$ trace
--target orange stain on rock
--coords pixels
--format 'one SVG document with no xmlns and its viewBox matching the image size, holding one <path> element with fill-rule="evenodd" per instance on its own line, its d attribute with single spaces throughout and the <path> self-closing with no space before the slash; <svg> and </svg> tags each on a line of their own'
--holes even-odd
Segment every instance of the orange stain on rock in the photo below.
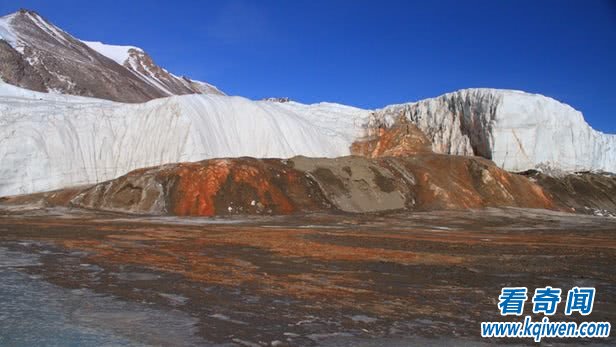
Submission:
<svg viewBox="0 0 616 347">
<path fill-rule="evenodd" d="M 288 214 L 298 211 L 285 189 L 292 191 L 300 191 L 306 183 L 301 181 L 298 173 L 293 170 L 280 169 L 272 163 L 267 164 L 251 158 L 231 160 L 224 159 L 182 164 L 177 168 L 165 173 L 166 176 L 176 178 L 177 180 L 171 199 L 173 213 L 180 216 L 211 216 L 229 213 L 238 208 L 242 211 L 252 208 L 258 208 L 264 211 L 271 211 L 277 214 Z"/>
<path fill-rule="evenodd" d="M 351 147 L 351 153 L 357 155 L 373 158 L 391 156 L 405 156 L 420 153 L 432 153 L 432 145 L 430 141 L 420 129 L 416 125 L 411 123 L 402 115 L 391 128 L 385 128 L 381 127 L 376 131 L 377 135 L 366 139 L 354 142 Z M 373 128 L 370 133 L 375 132 Z"/>
<path fill-rule="evenodd" d="M 234 175 L 234 182 L 247 184 L 255 189 L 258 195 L 260 202 L 265 202 L 275 208 L 280 214 L 288 214 L 294 212 L 295 208 L 289 198 L 277 187 L 271 184 L 272 180 L 270 174 L 261 169 L 261 170 L 254 166 L 244 165 L 240 165 Z"/>
<path fill-rule="evenodd" d="M 179 180 L 177 187 L 177 199 L 175 200 L 174 213 L 180 216 L 195 215 L 208 216 L 212 216 L 216 214 L 214 199 L 223 183 L 226 181 L 230 171 L 229 163 L 224 160 L 211 160 L 205 166 L 198 164 L 182 164 L 177 173 Z"/>
</svg>

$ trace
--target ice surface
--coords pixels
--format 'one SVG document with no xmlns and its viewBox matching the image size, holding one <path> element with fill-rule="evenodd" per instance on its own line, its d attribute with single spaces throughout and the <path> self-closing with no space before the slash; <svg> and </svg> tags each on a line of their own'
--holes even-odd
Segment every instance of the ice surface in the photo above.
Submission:
<svg viewBox="0 0 616 347">
<path fill-rule="evenodd" d="M 185 95 L 154 100 L 143 104 L 123 104 L 89 98 L 36 93 L 0 83 L 0 196 L 49 190 L 69 186 L 99 182 L 117 177 L 137 168 L 175 162 L 194 161 L 217 157 L 238 157 L 242 156 L 287 158 L 297 155 L 334 157 L 349 154 L 349 147 L 361 130 L 357 125 L 368 111 L 340 105 L 322 104 L 315 105 L 285 104 L 249 100 L 245 98 L 213 95 Z"/>
<path fill-rule="evenodd" d="M 103 346 L 138 346 L 159 345 L 169 346 L 192 345 L 204 345 L 207 343 L 197 336 L 197 320 L 176 310 L 171 311 L 156 309 L 149 306 L 120 300 L 113 297 L 98 294 L 86 289 L 71 290 L 50 284 L 35 276 L 29 275 L 19 270 L 25 266 L 41 266 L 36 255 L 10 251 L 0 246 L 0 265 L 0 346 L 71 346 L 76 345 Z"/>
</svg>

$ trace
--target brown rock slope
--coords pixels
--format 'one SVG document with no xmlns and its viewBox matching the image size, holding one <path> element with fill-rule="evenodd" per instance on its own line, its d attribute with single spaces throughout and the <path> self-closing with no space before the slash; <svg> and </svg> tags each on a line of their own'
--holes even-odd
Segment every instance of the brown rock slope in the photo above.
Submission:
<svg viewBox="0 0 616 347">
<path fill-rule="evenodd" d="M 299 211 L 309 211 L 329 208 L 330 206 L 320 193 L 318 187 L 301 172 L 287 165 L 283 161 L 271 159 L 237 158 L 239 159 L 216 159 L 193 163 L 170 164 L 158 167 L 136 170 L 117 179 L 96 185 L 78 194 L 71 203 L 76 206 L 102 210 L 123 211 L 136 213 L 205 216 L 233 214 L 287 214 Z"/>
<path fill-rule="evenodd" d="M 201 162 L 174 164 L 137 170 L 119 178 L 96 185 L 77 194 L 70 202 L 74 206 L 95 209 L 136 213 L 201 216 L 240 214 L 281 214 L 325 210 L 352 212 L 372 212 L 394 210 L 415 210 L 477 208 L 491 206 L 510 206 L 553 209 L 557 207 L 540 187 L 524 177 L 503 171 L 487 160 L 481 158 L 430 154 L 407 157 L 374 159 L 359 157 L 346 157 L 334 159 L 321 159 L 298 157 L 287 160 L 242 158 L 206 160 Z"/>
<path fill-rule="evenodd" d="M 566 175 L 558 177 L 551 176 L 535 171 L 521 173 L 538 184 L 551 195 L 553 199 L 558 205 L 567 207 L 573 212 L 596 215 L 616 217 L 616 175 L 610 174 L 594 173 L 586 172 Z"/>
</svg>

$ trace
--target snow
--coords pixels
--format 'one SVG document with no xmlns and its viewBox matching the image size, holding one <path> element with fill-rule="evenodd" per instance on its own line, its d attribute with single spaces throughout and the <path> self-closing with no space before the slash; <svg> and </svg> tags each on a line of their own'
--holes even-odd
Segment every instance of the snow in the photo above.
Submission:
<svg viewBox="0 0 616 347">
<path fill-rule="evenodd" d="M 578 111 L 553 99 L 521 92 L 484 89 L 469 89 L 414 103 L 390 106 L 380 110 L 372 111 L 331 103 L 307 105 L 295 102 L 276 103 L 222 95 L 186 95 L 163 98 L 140 104 L 125 104 L 91 98 L 33 92 L 0 82 L 0 196 L 44 191 L 108 180 L 138 168 L 170 163 L 200 160 L 218 157 L 238 157 L 242 156 L 287 158 L 299 155 L 315 157 L 335 157 L 348 155 L 351 144 L 364 135 L 371 122 L 391 123 L 401 113 L 418 124 L 434 142 L 434 150 L 445 153 L 472 155 L 475 151 L 494 160 L 498 165 L 512 171 L 549 167 L 567 171 L 598 170 L 616 172 L 616 136 L 603 134 L 590 128 Z"/>
<path fill-rule="evenodd" d="M 11 14 L 1 17 L 0 18 L 0 39 L 7 41 L 12 47 L 16 47 L 17 43 L 17 37 L 14 32 L 10 25 L 11 21 L 15 14 Z"/>
<path fill-rule="evenodd" d="M 137 47 L 131 46 L 109 45 L 101 42 L 95 41 L 88 41 L 80 40 L 85 44 L 102 55 L 111 59 L 122 66 L 129 58 L 129 50 L 133 49 L 138 51 L 143 52 L 143 50 Z"/>
<path fill-rule="evenodd" d="M 113 103 L 110 101 L 86 97 L 68 95 L 64 94 L 44 93 L 34 91 L 18 87 L 4 82 L 0 78 L 0 110 L 4 111 L 0 115 L 3 116 L 8 113 L 12 105 L 11 101 L 15 101 L 19 100 L 26 103 L 34 103 L 40 101 L 46 101 L 40 106 L 44 109 L 46 106 L 50 109 L 54 109 L 57 102 L 80 102 L 100 104 Z M 29 112 L 26 108 L 24 111 Z M 10 110 L 13 111 L 20 111 L 18 110 Z M 0 118 L 1 123 L 3 118 Z"/>
</svg>

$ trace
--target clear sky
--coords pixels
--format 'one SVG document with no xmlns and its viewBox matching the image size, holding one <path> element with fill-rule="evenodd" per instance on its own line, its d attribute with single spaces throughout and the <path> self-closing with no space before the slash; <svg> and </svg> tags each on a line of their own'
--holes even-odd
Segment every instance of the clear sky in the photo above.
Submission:
<svg viewBox="0 0 616 347">
<path fill-rule="evenodd" d="M 582 111 L 592 126 L 605 132 L 616 133 L 616 1 L 582 0 L 575 1 L 559 0 L 474 0 L 460 1 L 319 0 L 143 1 L 0 0 L 0 13 L 5 14 L 23 7 L 34 10 L 78 38 L 138 46 L 150 53 L 158 64 L 173 72 L 213 83 L 229 94 L 258 98 L 273 96 L 286 96 L 304 103 L 331 101 L 367 108 L 376 108 L 389 104 L 417 100 L 464 88 L 479 87 L 518 89 L 554 97 Z"/>
</svg>

